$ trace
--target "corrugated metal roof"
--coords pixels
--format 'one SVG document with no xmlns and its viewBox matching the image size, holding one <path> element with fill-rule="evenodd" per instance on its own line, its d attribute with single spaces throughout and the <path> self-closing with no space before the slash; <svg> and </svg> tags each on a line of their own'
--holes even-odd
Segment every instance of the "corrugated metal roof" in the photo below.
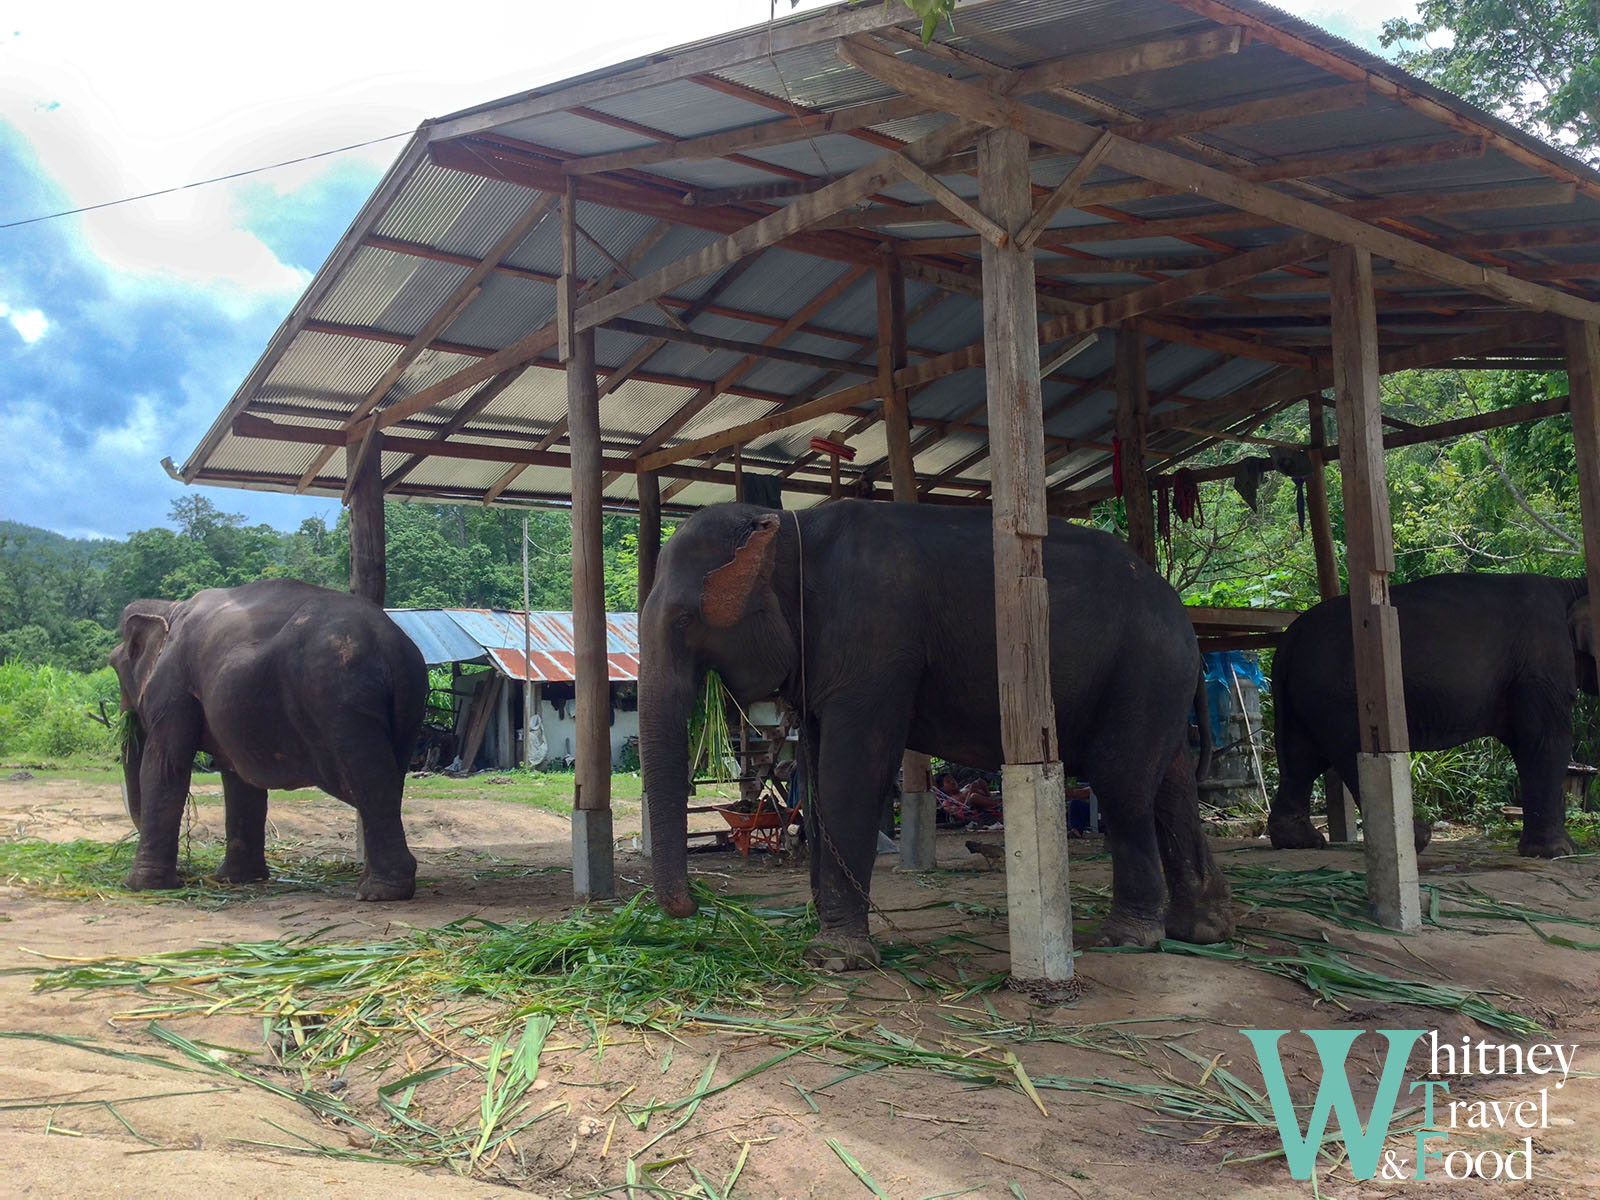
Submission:
<svg viewBox="0 0 1600 1200">
<path fill-rule="evenodd" d="M 487 660 L 512 679 L 539 682 L 574 680 L 575 638 L 571 612 L 485 609 L 389 609 L 385 610 L 420 649 L 428 665 Z M 638 617 L 633 613 L 612 613 L 607 615 L 607 653 L 609 678 L 614 681 L 637 680 L 639 671 Z M 529 645 L 529 656 L 524 657 L 524 644 Z"/>
<path fill-rule="evenodd" d="M 291 491 L 319 458 L 329 459 L 304 491 L 341 493 L 346 458 L 306 442 L 312 430 L 341 441 L 352 412 L 472 270 L 546 189 L 561 187 L 563 160 L 784 123 L 794 108 L 828 114 L 897 94 L 837 55 L 840 34 L 914 29 L 904 10 L 840 7 L 617 66 L 427 123 L 418 133 L 181 473 L 190 481 Z M 1324 156 L 1383 151 L 1381 167 L 1304 170 L 1268 186 L 1322 204 L 1383 200 L 1404 217 L 1390 227 L 1420 242 L 1595 300 L 1594 276 L 1548 279 L 1551 269 L 1600 260 L 1600 176 L 1556 150 L 1318 29 L 1253 0 L 985 0 L 964 5 L 936 48 L 895 46 L 903 60 L 969 82 L 990 71 L 1247 25 L 1237 52 L 1088 81 L 1026 98 L 1034 107 L 1104 127 L 1267 100 L 1254 116 L 1155 144 L 1223 171 L 1247 171 Z M 578 273 L 623 284 L 675 262 L 805 192 L 949 121 L 943 113 L 905 109 L 867 130 L 820 132 L 718 158 L 690 154 L 581 178 L 623 203 L 579 202 Z M 879 195 L 920 210 L 917 224 L 844 226 L 887 213 L 828 219 L 828 256 L 787 245 L 686 283 L 627 316 L 651 323 L 688 319 L 694 332 L 758 346 L 834 283 L 851 264 L 872 266 L 888 246 L 908 264 L 947 273 L 935 283 L 917 274 L 907 284 L 912 364 L 981 338 L 977 237 L 909 182 L 892 182 Z M 1289 232 L 1192 193 L 1145 188 L 1108 206 L 1092 193 L 1131 182 L 1123 172 L 1099 167 L 1082 201 L 1049 222 L 1058 237 L 1035 254 L 1056 299 L 1077 305 L 1112 299 L 1237 251 L 1281 242 Z M 1327 352 L 1326 291 L 1315 291 L 1315 261 L 1162 309 L 1148 370 L 1158 413 L 1226 397 L 1273 374 L 1285 359 Z M 601 402 L 602 434 L 612 458 L 713 434 L 766 417 L 785 402 L 847 387 L 864 377 L 760 357 L 708 404 L 699 388 L 733 370 L 745 352 L 668 341 Z M 380 412 L 551 323 L 561 262 L 559 220 L 545 219 L 485 278 L 477 295 L 390 386 Z M 564 444 L 565 386 L 551 353 L 481 408 L 472 398 L 492 385 L 474 382 L 391 429 L 395 435 L 433 436 L 469 402 L 477 409 L 460 438 L 506 450 Z M 1063 480 L 1104 459 L 1113 394 L 1098 378 L 1112 366 L 1110 335 L 1045 381 L 1046 435 L 1089 443 L 1054 462 Z M 986 423 L 983 372 L 969 369 L 917 388 L 911 403 L 915 432 L 939 432 L 917 456 L 925 484 L 968 455 Z M 870 273 L 781 340 L 784 350 L 876 363 L 877 291 Z M 1473 293 L 1409 283 L 1385 314 L 1384 340 L 1399 346 L 1486 326 L 1501 314 Z M 814 433 L 860 427 L 848 479 L 882 459 L 876 400 L 750 439 L 746 456 L 794 463 Z M 397 496 L 478 500 L 506 474 L 506 462 L 454 457 L 445 448 L 394 485 Z M 525 469 L 496 502 L 559 503 L 570 487 L 562 466 Z M 1576 194 L 1462 207 L 1436 198 L 1571 180 Z M 724 472 L 676 490 L 674 508 L 731 498 L 732 468 L 725 460 L 692 468 Z M 641 333 L 602 328 L 596 342 L 602 373 L 619 368 L 647 344 Z M 1031 167 L 1037 189 L 1053 188 L 1078 162 L 1076 155 L 1044 150 Z M 988 467 L 978 462 L 938 488 L 947 498 L 981 498 Z M 1547 246 L 1500 245 L 1474 258 L 1471 240 L 1509 232 L 1555 233 Z M 787 480 L 795 507 L 819 502 L 826 472 L 800 469 Z M 1439 161 L 1405 163 L 1404 150 L 1476 137 L 1481 145 Z M 234 432 L 240 415 L 301 426 L 299 439 Z M 1196 237 L 1142 222 L 1213 214 L 1225 224 Z M 1308 113 L 1293 110 L 1299 97 L 1357 83 L 1365 91 Z M 975 195 L 971 154 L 940 176 L 959 196 Z M 1094 259 L 1167 259 L 1185 265 L 1104 273 Z M 1162 455 L 1181 454 L 1200 437 L 1172 429 L 1151 442 Z M 637 489 L 619 477 L 605 491 L 612 502 L 630 503 Z M 472 152 L 459 169 L 430 158 L 460 144 Z M 1539 354 L 1560 353 L 1553 333 L 1534 343 Z M 967 242 L 920 250 L 931 238 Z"/>
</svg>

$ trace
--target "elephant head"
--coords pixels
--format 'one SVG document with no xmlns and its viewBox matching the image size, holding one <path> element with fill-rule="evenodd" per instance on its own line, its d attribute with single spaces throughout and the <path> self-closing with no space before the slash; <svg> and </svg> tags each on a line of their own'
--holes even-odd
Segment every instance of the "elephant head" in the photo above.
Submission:
<svg viewBox="0 0 1600 1200">
<path fill-rule="evenodd" d="M 1594 634 L 1589 598 L 1586 593 L 1570 605 L 1567 611 L 1568 623 L 1574 649 L 1577 680 L 1580 688 L 1586 693 L 1592 695 L 1600 694 L 1600 679 L 1597 674 Z"/>
<path fill-rule="evenodd" d="M 142 759 L 142 736 L 139 724 L 139 705 L 170 631 L 169 621 L 175 602 L 156 600 L 136 600 L 125 608 L 119 624 L 120 641 L 110 653 L 109 660 L 119 679 L 122 713 L 133 713 L 131 729 L 121 749 L 126 805 L 135 826 L 139 824 L 141 809 L 139 776 Z"/>
<path fill-rule="evenodd" d="M 689 780 L 688 726 L 705 674 L 714 668 L 741 705 L 777 693 L 795 671 L 799 651 L 790 618 L 799 597 L 791 591 L 793 575 L 779 568 L 780 561 L 794 561 L 793 539 L 785 546 L 782 515 L 771 510 L 733 503 L 703 509 L 679 527 L 663 548 L 654 585 L 641 613 L 640 750 L 650 826 L 656 898 L 664 910 L 676 916 L 690 916 L 697 908 L 688 891 L 686 849 Z"/>
</svg>

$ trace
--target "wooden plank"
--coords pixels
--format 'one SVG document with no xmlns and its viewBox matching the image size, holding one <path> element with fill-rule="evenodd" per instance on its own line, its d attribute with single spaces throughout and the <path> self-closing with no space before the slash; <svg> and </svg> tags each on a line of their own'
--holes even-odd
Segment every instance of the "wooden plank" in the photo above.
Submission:
<svg viewBox="0 0 1600 1200">
<path fill-rule="evenodd" d="M 826 370 L 840 370 L 859 375 L 875 375 L 877 369 L 846 363 L 836 358 L 785 349 L 767 342 L 753 342 L 715 336 L 694 331 L 661 326 L 618 316 L 606 322 L 605 328 L 649 338 L 692 345 L 712 350 L 740 353 L 752 358 L 785 362 Z"/>
<path fill-rule="evenodd" d="M 1408 748 L 1400 670 L 1398 628 L 1388 598 L 1388 575 L 1394 570 L 1393 545 L 1383 453 L 1375 305 L 1372 294 L 1370 253 L 1357 247 L 1338 247 L 1329 255 L 1334 284 L 1332 309 L 1335 335 L 1333 365 L 1341 444 L 1341 472 L 1360 713 L 1361 747 L 1368 754 L 1403 751 Z"/>
<path fill-rule="evenodd" d="M 1182 191 L 1192 191 L 1261 218 L 1352 245 L 1456 285 L 1528 308 L 1600 323 L 1600 304 L 1478 266 L 1355 218 L 1148 146 L 1118 138 L 1107 153 L 1107 164 Z M 982 88 L 952 80 L 887 55 L 870 45 L 848 40 L 840 43 L 840 57 L 904 93 L 938 100 L 945 110 L 988 125 L 1021 129 L 1031 138 L 1073 153 L 1085 153 L 1103 132 L 1090 126 L 999 97 Z"/>
<path fill-rule="evenodd" d="M 887 185 L 899 177 L 893 154 L 845 176 L 764 217 L 725 238 L 581 308 L 575 315 L 578 330 L 593 328 L 637 306 L 806 229 L 815 220 L 836 212 Z M 937 162 L 974 139 L 978 126 L 958 119 L 906 145 L 900 153 L 920 165 Z"/>
<path fill-rule="evenodd" d="M 1472 137 L 1412 145 L 1384 146 L 1373 149 L 1335 154 L 1281 159 L 1237 168 L 1229 172 L 1238 178 L 1255 182 L 1315 179 L 1406 166 L 1455 161 L 1483 156 L 1486 147 L 1483 137 Z M 1080 208 L 1095 204 L 1112 205 L 1172 194 L 1169 188 L 1161 183 L 1127 182 L 1086 189 L 1082 194 Z"/>
<path fill-rule="evenodd" d="M 1300 614 L 1295 610 L 1265 609 L 1196 605 L 1186 605 L 1185 610 L 1197 632 L 1202 633 L 1212 630 L 1253 630 L 1280 631 L 1288 627 Z"/>
<path fill-rule="evenodd" d="M 373 453 L 362 455 L 360 446 L 351 445 L 346 448 L 347 470 L 352 486 L 349 492 L 350 592 L 370 600 L 382 607 L 386 592 L 386 540 L 382 483 L 380 475 L 380 455 Z"/>
<path fill-rule="evenodd" d="M 604 502 L 601 488 L 602 460 L 593 330 L 580 330 L 574 334 L 567 364 L 569 438 L 572 450 L 572 518 L 573 602 L 576 705 L 576 767 L 574 807 L 579 810 L 607 810 L 610 806 L 609 682 L 606 649 L 606 621 L 602 527 Z"/>
<path fill-rule="evenodd" d="M 661 495 L 659 477 L 656 473 L 646 472 L 636 477 L 639 506 L 638 554 L 637 558 L 638 586 L 637 603 L 638 611 L 642 613 L 653 587 L 656 576 L 662 537 L 661 508 Z"/>
<path fill-rule="evenodd" d="M 907 390 L 894 387 L 894 373 L 907 365 L 905 283 L 898 261 L 889 256 L 876 274 L 878 341 L 877 367 L 884 411 L 885 434 L 894 500 L 901 503 L 916 503 L 917 485 L 910 431 L 909 394 Z"/>
<path fill-rule="evenodd" d="M 1079 310 L 1047 325 L 1040 335 L 1049 338 L 1059 330 L 1061 336 L 1070 336 L 1105 327 L 1197 296 L 1210 295 L 1221 289 L 1275 270 L 1321 256 L 1330 245 L 1323 239 L 1303 234 L 1280 243 L 1229 257 L 1199 270 Z"/>
<path fill-rule="evenodd" d="M 1600 646 L 1600 328 L 1595 323 L 1564 322 L 1568 378 L 1587 575 L 1589 581 L 1591 634 L 1595 639 L 1593 645 Z"/>
<path fill-rule="evenodd" d="M 1043 539 L 1049 531 L 1044 494 L 1041 397 L 1032 251 L 986 243 L 983 250 L 986 387 L 994 466 L 992 487 L 997 665 L 1007 811 L 1008 902 L 1010 906 L 1012 975 L 1060 981 L 1073 977 L 1070 901 L 1067 895 L 1065 801 L 1050 675 L 1049 591 L 1043 568 Z M 1032 213 L 1027 137 L 1017 131 L 987 130 L 979 139 L 980 203 L 987 215 L 1008 231 L 1020 229 Z"/>
<path fill-rule="evenodd" d="M 1117 429 L 1124 503 L 1128 524 L 1128 542 L 1135 552 L 1153 567 L 1157 566 L 1156 533 L 1150 486 L 1146 468 L 1146 426 L 1149 415 L 1144 334 L 1129 321 L 1118 325 L 1116 336 Z"/>
<path fill-rule="evenodd" d="M 583 175 L 634 168 L 666 162 L 698 162 L 753 150 L 791 144 L 831 133 L 840 133 L 905 119 L 925 111 L 926 105 L 914 99 L 897 97 L 822 114 L 791 117 L 699 137 L 568 160 L 562 167 L 564 173 Z"/>
<path fill-rule="evenodd" d="M 643 439 L 636 453 L 642 456 L 656 450 L 719 395 L 732 385 L 759 360 L 748 356 L 711 385 L 700 389 L 677 411 Z M 848 270 L 818 293 L 764 341 L 764 345 L 776 346 L 830 306 L 859 282 L 866 274 L 866 268 L 856 267 Z M 842 364 L 834 363 L 834 371 L 842 369 Z"/>
<path fill-rule="evenodd" d="M 1309 403 L 1310 438 L 1312 450 L 1310 454 L 1311 470 L 1306 489 L 1308 509 L 1320 599 L 1329 599 L 1342 593 L 1327 493 L 1325 463 L 1326 454 L 1317 450 L 1325 445 L 1326 434 L 1323 403 L 1318 396 L 1313 396 Z"/>
<path fill-rule="evenodd" d="M 989 241 L 1002 245 L 1009 234 L 994 224 L 977 208 L 928 171 L 904 155 L 894 155 L 895 164 L 903 178 L 920 188 L 938 204 Z"/>
<path fill-rule="evenodd" d="M 1019 245 L 1024 249 L 1031 249 L 1052 219 L 1072 202 L 1099 164 L 1110 147 L 1109 135 L 1103 135 L 1078 161 L 1058 185 L 1039 203 L 1018 235 Z"/>
<path fill-rule="evenodd" d="M 1175 138 L 1222 128 L 1253 126 L 1364 106 L 1371 94 L 1363 83 L 1348 83 L 1208 109 L 1179 112 L 1167 117 L 1125 123 L 1114 127 L 1117 134 L 1130 140 L 1145 142 L 1169 141 Z"/>
<path fill-rule="evenodd" d="M 1236 54 L 1244 43 L 1242 30 L 1236 27 L 1207 31 L 1187 36 L 1143 42 L 1127 47 L 1064 57 L 1018 71 L 1007 87 L 1008 94 L 1018 96 L 1033 94 L 1064 86 L 1076 86 L 1090 81 L 1149 73 Z"/>
</svg>

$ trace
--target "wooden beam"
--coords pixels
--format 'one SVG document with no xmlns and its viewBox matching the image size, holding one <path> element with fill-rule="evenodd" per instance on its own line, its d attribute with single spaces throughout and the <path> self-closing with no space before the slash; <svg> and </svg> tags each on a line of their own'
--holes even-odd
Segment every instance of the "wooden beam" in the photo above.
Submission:
<svg viewBox="0 0 1600 1200">
<path fill-rule="evenodd" d="M 785 362 L 825 370 L 840 370 L 861 375 L 874 375 L 876 368 L 855 366 L 830 357 L 785 349 L 767 342 L 751 342 L 656 325 L 617 316 L 606 322 L 605 328 L 648 338 L 691 345 L 711 350 L 739 353 L 752 358 Z"/>
<path fill-rule="evenodd" d="M 1309 402 L 1311 472 L 1306 486 L 1307 503 L 1318 583 L 1319 598 L 1326 600 L 1342 593 L 1326 487 L 1325 454 L 1326 431 L 1323 404 L 1319 396 L 1313 396 Z"/>
<path fill-rule="evenodd" d="M 1338 246 L 1330 255 L 1335 336 L 1333 364 L 1342 450 L 1341 471 L 1358 710 L 1360 787 L 1366 811 L 1365 836 L 1369 899 L 1381 924 L 1404 930 L 1420 927 L 1420 908 L 1413 837 L 1409 775 L 1402 772 L 1409 747 L 1404 698 L 1399 621 L 1389 598 L 1389 575 L 1395 565 L 1382 441 L 1376 314 L 1369 251 L 1355 246 Z"/>
<path fill-rule="evenodd" d="M 760 149 L 791 144 L 831 133 L 836 134 L 906 119 L 925 111 L 925 104 L 912 98 L 896 97 L 821 114 L 790 117 L 700 137 L 572 159 L 562 164 L 564 173 L 584 175 L 642 167 L 665 162 L 697 162 Z"/>
<path fill-rule="evenodd" d="M 1049 223 L 1058 213 L 1071 204 L 1099 164 L 1110 147 L 1109 135 L 1103 135 L 1078 161 L 1063 179 L 1034 209 L 1029 219 L 1017 236 L 1022 249 L 1032 249 Z"/>
<path fill-rule="evenodd" d="M 658 474 L 647 472 L 637 476 L 639 511 L 639 525 L 637 567 L 638 577 L 637 610 L 642 613 L 655 581 L 662 538 L 661 507 L 661 494 Z"/>
<path fill-rule="evenodd" d="M 1116 330 L 1117 398 L 1117 426 L 1123 499 L 1128 523 L 1128 542 L 1136 553 L 1153 567 L 1157 567 L 1156 532 L 1150 485 L 1146 468 L 1146 429 L 1149 413 L 1144 335 L 1132 322 L 1123 322 Z"/>
<path fill-rule="evenodd" d="M 677 412 L 657 426 L 640 444 L 637 453 L 643 457 L 657 449 L 753 366 L 757 360 L 748 355 L 712 384 L 698 390 Z M 866 268 L 849 269 L 823 289 L 764 341 L 768 345 L 777 345 L 822 312 L 853 287 L 866 275 Z M 841 364 L 834 363 L 834 371 L 841 370 Z"/>
<path fill-rule="evenodd" d="M 435 436 L 436 440 L 443 441 L 453 437 L 523 375 L 528 368 L 523 365 L 508 370 L 490 381 L 461 406 Z M 424 462 L 428 456 L 421 454 L 414 454 L 383 478 L 383 490 L 387 492 Z"/>
<path fill-rule="evenodd" d="M 1064 57 L 1017 71 L 1006 86 L 1006 94 L 1018 96 L 1033 94 L 1064 86 L 1077 86 L 1090 81 L 1150 73 L 1236 54 L 1245 42 L 1240 28 L 1224 28 L 1181 37 L 1142 42 L 1127 47 Z"/>
<path fill-rule="evenodd" d="M 1048 533 L 1042 461 L 1042 412 L 1032 251 L 986 243 L 983 250 L 985 362 L 994 469 L 993 510 L 995 625 L 1006 814 L 1007 885 L 1012 974 L 1020 979 L 1067 980 L 1073 975 L 1064 791 L 1050 673 L 1050 600 L 1043 567 L 1043 540 Z M 1027 161 L 1028 138 L 1015 130 L 987 130 L 979 139 L 980 202 L 988 216 L 1009 232 L 1021 229 L 1033 211 Z"/>
<path fill-rule="evenodd" d="M 1347 83 L 1207 109 L 1178 112 L 1166 117 L 1123 123 L 1114 128 L 1118 135 L 1133 141 L 1148 142 L 1169 141 L 1175 138 L 1230 127 L 1248 127 L 1365 106 L 1371 94 L 1362 83 Z"/>
<path fill-rule="evenodd" d="M 1106 164 L 1181 191 L 1191 191 L 1264 219 L 1351 245 L 1453 284 L 1528 308 L 1588 321 L 1600 321 L 1600 304 L 1478 266 L 1355 218 L 1148 146 L 1117 138 L 1106 153 Z M 885 53 L 872 44 L 848 40 L 840 42 L 840 57 L 903 93 L 939 101 L 945 110 L 990 126 L 1018 128 L 1034 139 L 1072 153 L 1085 153 L 1103 133 L 1088 125 L 996 96 L 983 88 L 945 78 Z M 1448 196 L 1438 200 L 1448 208 Z"/>
<path fill-rule="evenodd" d="M 924 168 L 904 155 L 894 155 L 895 165 L 906 180 L 920 188 L 939 205 L 989 241 L 1001 244 L 1009 235 L 993 223 L 977 208 Z"/>
<path fill-rule="evenodd" d="M 900 503 L 916 503 L 917 485 L 910 429 L 909 392 L 894 386 L 894 373 L 907 365 L 906 312 L 904 278 L 898 261 L 890 257 L 877 271 L 878 369 L 883 407 L 887 453 L 894 499 Z"/>
<path fill-rule="evenodd" d="M 1329 245 L 1324 239 L 1302 234 L 1280 243 L 1235 255 L 1201 269 L 1077 311 L 1047 325 L 1041 336 L 1071 336 L 1112 325 L 1133 317 L 1149 313 L 1186 299 L 1206 295 L 1266 273 L 1321 256 Z"/>
<path fill-rule="evenodd" d="M 891 155 L 845 176 L 764 217 L 725 238 L 634 283 L 587 304 L 574 315 L 579 329 L 593 328 L 637 306 L 806 229 L 813 222 L 862 199 L 900 177 L 895 156 Z M 908 144 L 900 154 L 920 165 L 937 162 L 974 139 L 978 126 L 957 119 Z"/>
<path fill-rule="evenodd" d="M 1568 321 L 1564 325 L 1575 454 L 1578 475 L 1580 508 L 1590 601 L 1589 607 L 1591 646 L 1600 646 L 1600 325 Z"/>
<path fill-rule="evenodd" d="M 602 463 L 593 331 L 583 330 L 574 333 L 566 368 L 568 384 L 568 421 L 572 450 L 572 521 L 574 642 L 577 715 L 575 809 L 592 811 L 610 808 L 609 676 L 607 663 L 602 520 L 604 503 L 600 483 Z"/>
<path fill-rule="evenodd" d="M 380 474 L 380 455 L 372 453 L 362 456 L 360 446 L 350 445 L 346 448 L 347 472 L 354 486 L 349 491 L 350 592 L 383 607 L 386 593 L 386 543 L 383 496 Z"/>
</svg>

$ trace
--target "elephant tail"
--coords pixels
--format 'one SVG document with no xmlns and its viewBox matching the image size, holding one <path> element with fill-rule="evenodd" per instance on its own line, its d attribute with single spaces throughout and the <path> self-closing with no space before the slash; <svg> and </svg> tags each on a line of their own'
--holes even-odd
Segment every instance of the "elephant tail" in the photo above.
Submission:
<svg viewBox="0 0 1600 1200">
<path fill-rule="evenodd" d="M 1206 693 L 1204 671 L 1198 675 L 1194 703 L 1194 709 L 1199 741 L 1199 752 L 1196 773 L 1197 781 L 1206 779 L 1210 771 L 1213 748 L 1210 723 L 1209 706 Z"/>
</svg>

